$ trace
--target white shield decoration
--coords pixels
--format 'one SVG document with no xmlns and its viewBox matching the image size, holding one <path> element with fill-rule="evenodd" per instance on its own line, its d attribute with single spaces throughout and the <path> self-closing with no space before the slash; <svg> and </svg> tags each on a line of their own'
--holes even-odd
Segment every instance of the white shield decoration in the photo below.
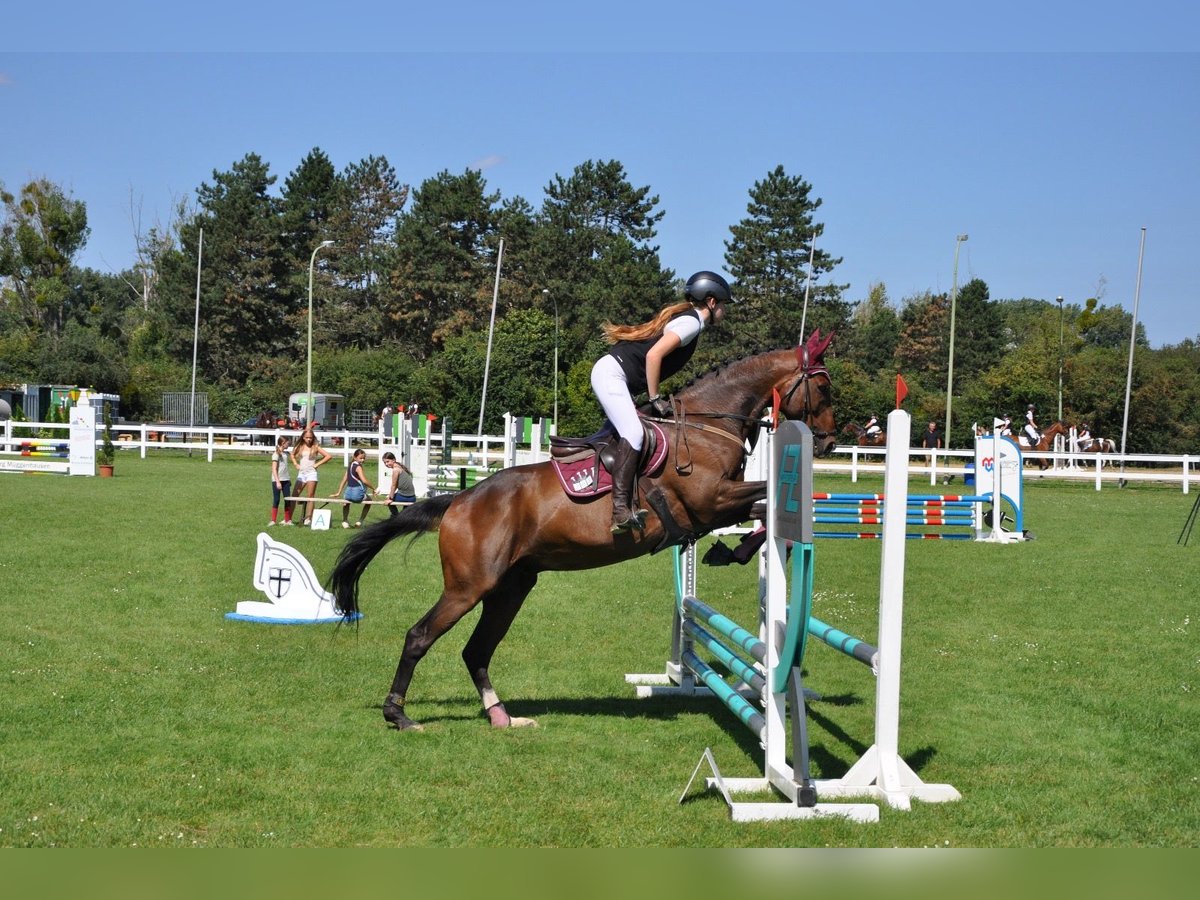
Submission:
<svg viewBox="0 0 1200 900">
<path fill-rule="evenodd" d="M 257 551 L 253 575 L 253 586 L 265 595 L 266 601 L 249 600 L 237 602 L 236 612 L 226 613 L 226 618 L 238 620 L 279 624 L 310 624 L 342 621 L 345 617 L 336 609 L 334 596 L 324 590 L 311 565 L 302 553 L 289 545 L 273 540 L 264 532 L 257 534 Z M 355 613 L 351 619 L 361 618 L 361 613 Z"/>
</svg>

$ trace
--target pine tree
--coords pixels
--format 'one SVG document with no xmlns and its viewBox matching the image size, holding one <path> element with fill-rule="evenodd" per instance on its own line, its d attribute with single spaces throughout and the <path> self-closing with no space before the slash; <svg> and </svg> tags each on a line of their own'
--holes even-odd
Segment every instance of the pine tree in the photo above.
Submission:
<svg viewBox="0 0 1200 900">
<path fill-rule="evenodd" d="M 801 178 L 788 176 L 781 164 L 751 188 L 747 217 L 731 227 L 731 239 L 726 242 L 725 263 L 736 284 L 735 294 L 745 305 L 737 310 L 738 320 L 736 330 L 742 351 L 759 346 L 781 346 L 799 341 L 802 320 L 807 333 L 818 327 L 826 331 L 844 327 L 850 309 L 840 298 L 846 286 L 819 283 L 821 276 L 832 271 L 842 260 L 827 253 L 818 243 L 812 263 L 812 284 L 809 291 L 809 307 L 805 316 L 804 303 L 813 240 L 823 234 L 824 227 L 813 218 L 822 201 L 809 195 L 813 187 Z"/>
</svg>

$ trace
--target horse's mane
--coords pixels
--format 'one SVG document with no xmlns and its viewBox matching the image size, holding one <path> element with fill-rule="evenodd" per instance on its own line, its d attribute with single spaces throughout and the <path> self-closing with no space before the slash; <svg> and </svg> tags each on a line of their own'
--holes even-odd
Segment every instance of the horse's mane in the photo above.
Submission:
<svg viewBox="0 0 1200 900">
<path fill-rule="evenodd" d="M 744 355 L 733 360 L 713 364 L 709 369 L 690 378 L 677 392 L 681 397 L 691 393 L 705 389 L 710 381 L 718 379 L 729 371 L 756 360 L 763 356 L 785 350 L 791 350 L 795 348 L 781 347 L 751 350 Z"/>
</svg>

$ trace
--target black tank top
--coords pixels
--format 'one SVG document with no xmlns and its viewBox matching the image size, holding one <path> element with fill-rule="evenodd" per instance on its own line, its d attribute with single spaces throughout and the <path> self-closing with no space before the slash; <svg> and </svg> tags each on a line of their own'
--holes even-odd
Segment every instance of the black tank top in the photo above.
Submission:
<svg viewBox="0 0 1200 900">
<path fill-rule="evenodd" d="M 618 341 L 609 352 L 619 363 L 626 377 L 631 394 L 635 396 L 647 390 L 646 365 L 646 358 L 650 349 L 660 339 L 661 335 L 640 341 Z M 693 356 L 699 342 L 700 333 L 690 343 L 679 346 L 663 359 L 660 374 L 660 383 L 681 370 Z M 691 316 L 700 321 L 699 313 L 693 308 L 672 317 L 672 322 L 683 316 Z"/>
</svg>

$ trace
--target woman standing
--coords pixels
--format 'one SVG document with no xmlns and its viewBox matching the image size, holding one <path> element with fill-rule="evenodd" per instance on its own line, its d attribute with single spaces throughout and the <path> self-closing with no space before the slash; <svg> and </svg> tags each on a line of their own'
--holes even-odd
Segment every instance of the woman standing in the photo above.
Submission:
<svg viewBox="0 0 1200 900">
<path fill-rule="evenodd" d="M 729 285 L 723 277 L 711 271 L 700 271 L 688 278 L 684 293 L 685 301 L 664 308 L 652 319 L 638 326 L 603 325 L 606 339 L 613 346 L 609 353 L 596 362 L 591 373 L 592 388 L 609 421 L 619 436 L 612 473 L 613 483 L 612 533 L 643 527 L 645 510 L 631 510 L 631 503 L 643 439 L 643 429 L 632 397 L 647 390 L 654 415 L 661 417 L 671 416 L 671 405 L 659 395 L 661 381 L 679 372 L 694 354 L 701 331 L 724 317 L 724 304 L 733 301 Z"/>
<path fill-rule="evenodd" d="M 271 476 L 273 500 L 268 527 L 276 525 L 279 505 L 282 498 L 284 502 L 284 520 L 282 524 L 289 526 L 293 524 L 292 519 L 294 503 L 291 499 L 291 477 L 288 465 L 290 438 L 282 435 L 277 441 L 275 449 L 271 457 Z"/>
<path fill-rule="evenodd" d="M 318 479 L 317 469 L 333 457 L 317 443 L 315 436 L 311 430 L 306 430 L 299 443 L 292 451 L 291 458 L 297 469 L 295 497 L 308 497 L 309 501 L 305 506 L 305 515 L 303 523 L 306 527 L 311 524 L 313 504 L 312 499 L 315 495 Z"/>
</svg>

